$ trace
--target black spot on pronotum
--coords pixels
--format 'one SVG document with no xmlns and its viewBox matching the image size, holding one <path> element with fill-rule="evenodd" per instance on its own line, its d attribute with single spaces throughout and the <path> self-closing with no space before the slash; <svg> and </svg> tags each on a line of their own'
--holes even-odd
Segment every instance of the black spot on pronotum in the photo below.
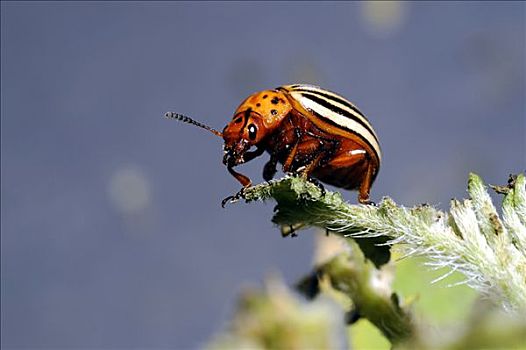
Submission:
<svg viewBox="0 0 526 350">
<path fill-rule="evenodd" d="M 244 123 L 242 127 L 243 129 L 247 124 L 248 123 L 250 116 L 250 114 L 252 110 L 251 108 L 248 108 L 244 113 L 245 118 Z"/>
<path fill-rule="evenodd" d="M 263 95 L 263 99 L 266 99 L 268 96 L 269 95 Z"/>
<path fill-rule="evenodd" d="M 235 123 L 238 124 L 242 122 L 242 117 L 237 117 L 239 118 L 235 119 Z"/>
<path fill-rule="evenodd" d="M 259 107 L 261 106 L 261 103 L 256 103 L 256 106 Z"/>
<path fill-rule="evenodd" d="M 277 105 L 279 101 L 278 97 L 274 97 L 271 101 L 272 104 Z"/>
<path fill-rule="evenodd" d="M 271 110 L 271 114 L 275 116 L 275 114 L 276 116 L 278 112 L 276 111 L 278 110 L 273 109 Z"/>
</svg>

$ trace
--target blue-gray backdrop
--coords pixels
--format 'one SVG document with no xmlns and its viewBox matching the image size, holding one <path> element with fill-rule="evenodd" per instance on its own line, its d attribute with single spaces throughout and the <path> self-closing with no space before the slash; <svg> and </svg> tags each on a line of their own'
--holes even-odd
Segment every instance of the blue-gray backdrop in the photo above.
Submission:
<svg viewBox="0 0 526 350">
<path fill-rule="evenodd" d="M 233 205 L 222 210 L 220 200 L 240 188 L 221 164 L 221 140 L 199 129 L 161 118 L 166 109 L 184 113 L 220 129 L 224 126 L 241 100 L 252 92 L 294 82 L 310 82 L 341 93 L 357 104 L 369 117 L 378 132 L 384 152 L 384 163 L 371 195 L 376 201 L 386 194 L 407 205 L 428 202 L 447 209 L 451 197 L 464 197 L 468 172 L 475 171 L 490 183 L 504 183 L 509 173 L 525 170 L 525 2 L 446 3 L 234 2 L 1 2 L 1 324 L 3 348 L 159 348 L 194 348 L 203 344 L 227 320 L 242 284 L 259 284 L 268 271 L 279 270 L 290 283 L 309 269 L 312 250 L 312 234 L 305 234 L 296 239 L 282 239 L 271 223 L 272 204 Z M 259 159 L 242 168 L 258 183 L 264 160 Z M 355 193 L 345 193 L 346 198 L 355 202 Z"/>
</svg>

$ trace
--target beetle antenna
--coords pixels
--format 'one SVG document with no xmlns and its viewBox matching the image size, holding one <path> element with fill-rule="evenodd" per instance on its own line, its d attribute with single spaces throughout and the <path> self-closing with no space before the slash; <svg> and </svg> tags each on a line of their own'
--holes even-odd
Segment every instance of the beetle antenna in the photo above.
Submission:
<svg viewBox="0 0 526 350">
<path fill-rule="evenodd" d="M 211 132 L 215 135 L 221 137 L 224 135 L 220 132 L 206 125 L 196 121 L 184 115 L 178 113 L 172 112 L 166 112 L 164 117 L 171 119 L 175 119 L 183 122 L 188 123 L 207 130 Z"/>
</svg>

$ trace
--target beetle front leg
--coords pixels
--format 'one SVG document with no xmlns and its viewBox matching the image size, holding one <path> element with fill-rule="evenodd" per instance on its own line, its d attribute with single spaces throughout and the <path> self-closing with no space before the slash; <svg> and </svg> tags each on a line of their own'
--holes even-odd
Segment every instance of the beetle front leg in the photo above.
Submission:
<svg viewBox="0 0 526 350">
<path fill-rule="evenodd" d="M 256 150 L 247 152 L 243 155 L 243 163 L 249 162 L 251 160 L 263 154 L 265 150 L 263 147 L 258 147 Z M 235 178 L 235 175 L 234 176 Z"/>
<path fill-rule="evenodd" d="M 248 177 L 233 170 L 232 166 L 228 166 L 227 169 L 229 173 L 233 175 L 243 186 L 240 191 L 238 191 L 235 195 L 226 197 L 226 198 L 222 200 L 221 205 L 224 208 L 227 203 L 232 203 L 244 197 L 244 193 L 247 188 L 251 186 L 251 181 Z"/>
<path fill-rule="evenodd" d="M 223 209 L 228 202 L 234 202 L 239 199 L 244 197 L 244 192 L 247 188 L 251 186 L 251 180 L 246 176 L 237 172 L 233 168 L 234 164 L 228 164 L 227 169 L 232 176 L 241 183 L 243 187 L 235 195 L 226 197 L 222 202 Z M 264 148 L 259 147 L 254 151 L 247 152 L 243 155 L 243 159 L 242 163 L 245 163 L 259 156 L 264 152 Z"/>
<path fill-rule="evenodd" d="M 246 188 L 251 186 L 251 179 L 246 176 L 237 172 L 230 166 L 228 166 L 227 169 L 229 172 L 231 174 L 242 184 L 243 188 Z"/>
</svg>

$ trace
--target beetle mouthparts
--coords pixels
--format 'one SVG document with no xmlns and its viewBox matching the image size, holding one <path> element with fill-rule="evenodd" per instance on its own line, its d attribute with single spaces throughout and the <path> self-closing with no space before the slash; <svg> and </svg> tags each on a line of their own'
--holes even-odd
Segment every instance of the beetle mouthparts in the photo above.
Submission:
<svg viewBox="0 0 526 350">
<path fill-rule="evenodd" d="M 231 156 L 229 152 L 225 152 L 223 159 L 223 164 L 226 165 L 228 164 L 231 158 Z"/>
<path fill-rule="evenodd" d="M 223 158 L 223 164 L 232 167 L 236 166 L 245 162 L 244 159 L 244 152 L 239 152 L 234 148 L 232 149 L 226 149 Z"/>
<path fill-rule="evenodd" d="M 228 166 L 232 167 L 236 165 L 236 155 L 233 149 L 232 149 L 225 150 L 225 151 L 223 159 L 223 164 Z"/>
</svg>

